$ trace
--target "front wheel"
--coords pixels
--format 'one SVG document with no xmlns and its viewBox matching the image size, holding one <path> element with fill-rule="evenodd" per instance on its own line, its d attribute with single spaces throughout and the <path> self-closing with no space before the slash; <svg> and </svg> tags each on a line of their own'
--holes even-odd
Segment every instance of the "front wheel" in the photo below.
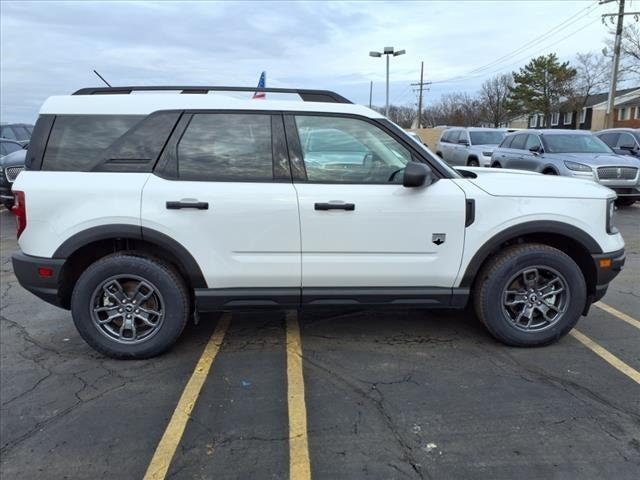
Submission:
<svg viewBox="0 0 640 480">
<path fill-rule="evenodd" d="M 474 305 L 477 314 L 492 335 L 506 345 L 531 347 L 545 345 L 556 341 L 568 333 L 578 321 L 584 308 L 586 300 L 586 285 L 583 274 L 573 259 L 561 251 L 546 245 L 538 244 L 525 244 L 506 248 L 486 265 L 479 274 L 474 291 Z"/>
<path fill-rule="evenodd" d="M 190 312 L 189 296 L 183 280 L 172 267 L 159 260 L 148 258 L 131 253 L 119 253 L 102 258 L 91 265 L 79 278 L 73 291 L 71 305 L 73 320 L 82 338 L 97 351 L 111 357 L 136 359 L 147 358 L 160 354 L 172 346 L 180 335 L 186 324 Z"/>
<path fill-rule="evenodd" d="M 467 165 L 467 166 L 472 167 L 480 167 L 478 159 L 472 158 L 468 160 Z"/>
</svg>

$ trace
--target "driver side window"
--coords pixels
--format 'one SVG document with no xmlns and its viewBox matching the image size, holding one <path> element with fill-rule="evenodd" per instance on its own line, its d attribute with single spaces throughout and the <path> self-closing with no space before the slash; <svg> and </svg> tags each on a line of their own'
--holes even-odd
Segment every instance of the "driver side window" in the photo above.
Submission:
<svg viewBox="0 0 640 480">
<path fill-rule="evenodd" d="M 392 137 L 379 128 L 365 121 L 352 118 L 299 115 L 295 117 L 308 182 L 324 183 L 371 184 L 402 183 L 402 171 L 411 158 L 410 152 Z"/>
</svg>

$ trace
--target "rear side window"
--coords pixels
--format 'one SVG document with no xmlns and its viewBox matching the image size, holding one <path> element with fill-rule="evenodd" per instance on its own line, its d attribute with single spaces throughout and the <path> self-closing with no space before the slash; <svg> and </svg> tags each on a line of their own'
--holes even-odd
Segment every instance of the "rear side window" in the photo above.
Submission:
<svg viewBox="0 0 640 480">
<path fill-rule="evenodd" d="M 524 149 L 526 140 L 528 135 L 524 134 L 520 134 L 515 136 L 510 146 L 510 148 L 515 149 Z"/>
<path fill-rule="evenodd" d="M 513 140 L 514 136 L 506 136 L 499 146 L 499 148 L 510 148 L 511 144 Z"/>
<path fill-rule="evenodd" d="M 271 122 L 271 116 L 264 114 L 194 114 L 179 142 L 177 150 L 178 168 L 178 177 L 182 180 L 231 181 L 240 181 L 267 182 L 273 180 L 273 164 Z"/>
<path fill-rule="evenodd" d="M 612 148 L 615 147 L 618 141 L 620 134 L 621 133 L 613 132 L 608 132 L 610 133 L 605 133 L 597 136 L 602 140 L 602 141 Z"/>
<path fill-rule="evenodd" d="M 133 115 L 63 115 L 56 117 L 49 138 L 44 155 L 42 167 L 43 170 L 64 171 L 87 171 L 102 159 L 102 152 L 119 138 L 142 120 L 145 116 Z"/>
</svg>

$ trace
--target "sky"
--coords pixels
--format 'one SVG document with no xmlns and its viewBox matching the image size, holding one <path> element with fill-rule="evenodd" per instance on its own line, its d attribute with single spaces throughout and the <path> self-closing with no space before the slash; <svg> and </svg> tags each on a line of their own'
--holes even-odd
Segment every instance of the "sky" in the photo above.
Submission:
<svg viewBox="0 0 640 480">
<path fill-rule="evenodd" d="M 235 2 L 31 1 L 0 0 L 0 121 L 5 122 L 35 122 L 41 104 L 50 95 L 67 95 L 80 88 L 103 85 L 93 72 L 96 68 L 112 85 L 215 85 L 256 86 L 261 71 L 267 70 L 267 87 L 313 88 L 334 90 L 356 103 L 369 104 L 369 81 L 373 81 L 373 105 L 385 105 L 385 58 L 371 58 L 368 52 L 389 46 L 406 50 L 406 54 L 391 58 L 390 102 L 394 104 L 416 104 L 416 94 L 410 84 L 420 80 L 420 61 L 424 62 L 425 80 L 434 82 L 425 94 L 425 104 L 434 103 L 444 92 L 463 91 L 474 94 L 489 76 L 516 70 L 534 56 L 555 52 L 562 60 L 571 60 L 577 52 L 601 51 L 609 34 L 599 15 L 616 10 L 616 2 L 600 6 L 596 0 L 559 0 L 367 2 Z M 631 0 L 630 8 L 640 7 L 640 0 Z"/>
</svg>

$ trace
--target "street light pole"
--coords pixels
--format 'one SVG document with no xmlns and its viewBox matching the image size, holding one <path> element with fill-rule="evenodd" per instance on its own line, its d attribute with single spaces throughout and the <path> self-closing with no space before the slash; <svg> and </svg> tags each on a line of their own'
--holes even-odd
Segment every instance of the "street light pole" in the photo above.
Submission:
<svg viewBox="0 0 640 480">
<path fill-rule="evenodd" d="M 374 51 L 370 51 L 369 56 L 378 58 L 385 54 L 386 58 L 386 97 L 385 116 L 389 116 L 389 58 L 391 55 L 396 56 L 402 55 L 407 52 L 404 50 L 399 50 L 395 51 L 393 47 L 384 47 L 383 52 Z"/>
</svg>

